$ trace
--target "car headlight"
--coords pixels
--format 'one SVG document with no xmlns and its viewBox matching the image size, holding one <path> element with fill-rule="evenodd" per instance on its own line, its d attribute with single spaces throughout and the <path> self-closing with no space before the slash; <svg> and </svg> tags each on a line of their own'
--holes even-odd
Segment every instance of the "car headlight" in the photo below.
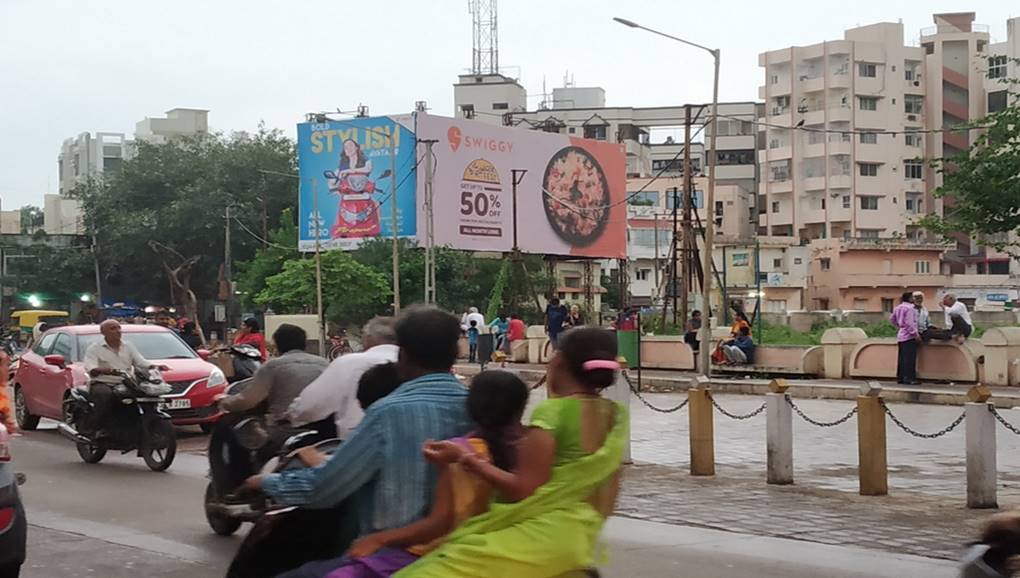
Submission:
<svg viewBox="0 0 1020 578">
<path fill-rule="evenodd" d="M 227 379 L 225 375 L 222 370 L 216 368 L 211 371 L 208 378 L 207 383 L 207 388 L 212 388 L 222 386 L 227 384 Z"/>
</svg>

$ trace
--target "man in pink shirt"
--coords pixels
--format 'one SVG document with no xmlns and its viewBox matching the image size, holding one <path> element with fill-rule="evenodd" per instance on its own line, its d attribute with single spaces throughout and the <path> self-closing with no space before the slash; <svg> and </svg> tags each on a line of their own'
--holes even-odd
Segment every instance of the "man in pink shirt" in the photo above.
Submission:
<svg viewBox="0 0 1020 578">
<path fill-rule="evenodd" d="M 916 309 L 914 305 L 912 292 L 906 290 L 901 297 L 901 303 L 895 308 L 890 317 L 891 323 L 898 329 L 897 336 L 898 349 L 897 372 L 897 384 L 915 384 L 920 383 L 916 376 L 916 361 L 918 344 L 921 339 L 918 329 Z"/>
</svg>

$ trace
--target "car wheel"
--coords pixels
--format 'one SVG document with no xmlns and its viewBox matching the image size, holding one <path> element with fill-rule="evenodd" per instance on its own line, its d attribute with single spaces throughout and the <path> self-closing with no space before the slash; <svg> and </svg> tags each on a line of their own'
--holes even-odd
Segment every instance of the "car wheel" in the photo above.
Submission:
<svg viewBox="0 0 1020 578">
<path fill-rule="evenodd" d="M 219 499 L 216 493 L 213 483 L 209 482 L 206 489 L 204 502 L 205 508 L 205 514 L 209 525 L 216 534 L 222 536 L 229 536 L 234 534 L 242 524 L 241 520 L 226 515 L 217 510 L 214 506 L 219 503 Z"/>
<path fill-rule="evenodd" d="M 105 456 L 107 451 L 104 447 L 83 443 L 77 443 L 76 447 L 78 454 L 85 463 L 92 464 L 99 463 Z"/>
<path fill-rule="evenodd" d="M 162 472 L 169 468 L 175 458 L 176 450 L 176 436 L 174 428 L 168 420 L 159 419 L 154 421 L 148 433 L 148 439 L 144 440 L 142 446 L 142 456 L 147 466 L 153 471 Z"/>
<path fill-rule="evenodd" d="M 20 385 L 16 385 L 14 394 L 15 414 L 16 422 L 19 428 L 24 431 L 31 431 L 37 428 L 40 420 L 39 416 L 32 415 L 29 411 L 27 405 L 27 401 Z"/>
</svg>

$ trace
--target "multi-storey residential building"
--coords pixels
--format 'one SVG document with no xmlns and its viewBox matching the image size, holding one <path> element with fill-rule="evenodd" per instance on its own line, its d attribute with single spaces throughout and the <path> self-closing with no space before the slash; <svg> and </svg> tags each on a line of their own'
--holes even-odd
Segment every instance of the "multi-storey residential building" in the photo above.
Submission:
<svg viewBox="0 0 1020 578">
<path fill-rule="evenodd" d="M 759 154 L 762 177 L 759 184 L 759 227 L 762 235 L 799 237 L 806 240 L 833 237 L 884 237 L 916 235 L 912 218 L 926 210 L 924 164 L 918 160 L 925 155 L 923 139 L 885 133 L 924 129 L 924 101 L 926 85 L 919 80 L 925 55 L 921 47 L 904 46 L 903 24 L 884 23 L 847 30 L 844 39 L 768 52 L 759 56 L 759 64 L 766 69 L 766 84 L 759 89 L 765 102 L 765 116 L 758 120 L 767 145 Z"/>
<path fill-rule="evenodd" d="M 758 237 L 752 241 L 721 241 L 715 245 L 713 258 L 726 292 L 727 302 L 741 302 L 746 311 L 753 311 L 758 305 L 759 296 L 761 312 L 780 313 L 804 309 L 806 305 L 803 298 L 809 260 L 808 248 L 790 237 Z"/>
<path fill-rule="evenodd" d="M 136 140 L 143 140 L 155 144 L 163 143 L 174 137 L 206 133 L 208 132 L 208 110 L 183 108 L 177 108 L 167 111 L 165 118 L 147 118 L 136 123 L 135 136 Z"/>
</svg>

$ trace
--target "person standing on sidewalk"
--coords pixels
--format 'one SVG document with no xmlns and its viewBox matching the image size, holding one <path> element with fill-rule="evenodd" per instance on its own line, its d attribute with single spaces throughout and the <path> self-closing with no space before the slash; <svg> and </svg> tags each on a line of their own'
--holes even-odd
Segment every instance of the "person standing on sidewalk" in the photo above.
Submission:
<svg viewBox="0 0 1020 578">
<path fill-rule="evenodd" d="M 918 329 L 917 312 L 914 305 L 912 292 L 906 290 L 901 297 L 901 303 L 895 308 L 890 317 L 891 323 L 898 329 L 897 336 L 898 351 L 897 368 L 897 384 L 917 384 L 916 369 L 917 347 L 921 338 Z"/>
</svg>

